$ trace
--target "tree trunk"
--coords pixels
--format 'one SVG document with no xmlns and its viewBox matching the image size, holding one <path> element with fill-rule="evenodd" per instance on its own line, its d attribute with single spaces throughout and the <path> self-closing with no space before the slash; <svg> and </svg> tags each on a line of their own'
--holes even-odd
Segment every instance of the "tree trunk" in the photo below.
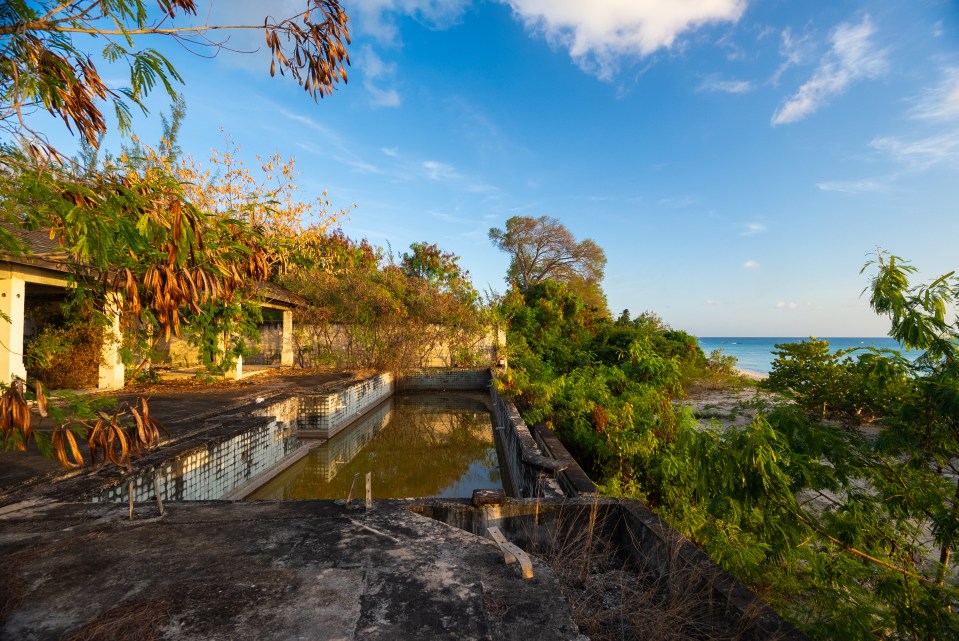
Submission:
<svg viewBox="0 0 959 641">
<path fill-rule="evenodd" d="M 948 566 L 950 561 L 952 549 L 952 545 L 948 544 L 941 549 L 940 556 L 940 567 L 937 574 L 937 582 L 940 586 L 944 584 L 945 578 L 948 571 Z M 953 503 L 952 516 L 953 520 L 959 519 L 959 479 L 957 479 L 956 490 Z"/>
</svg>

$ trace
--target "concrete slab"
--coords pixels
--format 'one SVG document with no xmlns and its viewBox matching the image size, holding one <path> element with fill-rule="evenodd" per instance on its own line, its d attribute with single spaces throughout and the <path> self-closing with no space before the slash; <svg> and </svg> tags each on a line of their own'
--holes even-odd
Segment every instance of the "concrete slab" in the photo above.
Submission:
<svg viewBox="0 0 959 641">
<path fill-rule="evenodd" d="M 0 517 L 0 639 L 39 641 L 69 638 L 149 639 L 385 639 L 581 639 L 550 567 L 534 559 L 534 579 L 523 580 L 516 565 L 506 566 L 498 548 L 490 541 L 409 511 L 402 502 L 377 502 L 372 512 L 349 511 L 329 501 L 167 503 L 165 516 L 158 518 L 155 505 L 137 505 L 134 522 L 128 522 L 126 507 L 83 504 L 27 504 Z"/>
<path fill-rule="evenodd" d="M 147 397 L 151 415 L 162 421 L 170 433 L 166 440 L 167 444 L 173 443 L 199 431 L 203 426 L 204 419 L 233 410 L 261 399 L 266 400 L 284 393 L 303 392 L 315 392 L 364 374 L 360 372 L 337 370 L 320 371 L 310 370 L 273 370 L 255 378 L 229 382 L 205 383 L 194 380 L 172 381 L 156 384 L 138 386 L 114 392 L 94 394 L 98 398 L 107 397 L 134 402 L 140 397 Z M 43 457 L 33 444 L 27 452 L 12 451 L 0 453 L 0 497 L 23 490 L 32 485 L 47 484 L 69 475 L 55 460 Z M 33 420 L 42 429 L 44 424 L 38 415 Z"/>
</svg>

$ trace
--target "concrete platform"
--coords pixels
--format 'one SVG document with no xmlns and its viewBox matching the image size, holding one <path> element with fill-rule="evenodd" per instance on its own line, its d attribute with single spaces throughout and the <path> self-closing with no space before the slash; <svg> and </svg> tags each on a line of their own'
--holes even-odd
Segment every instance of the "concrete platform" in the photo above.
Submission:
<svg viewBox="0 0 959 641">
<path fill-rule="evenodd" d="M 147 398 L 151 415 L 163 422 L 169 432 L 159 450 L 202 430 L 204 420 L 221 413 L 226 413 L 260 399 L 265 400 L 284 393 L 299 392 L 315 392 L 359 376 L 364 373 L 339 370 L 320 371 L 298 370 L 274 370 L 256 378 L 210 384 L 189 380 L 139 386 L 109 393 L 91 393 L 95 398 L 108 397 L 134 402 L 140 397 Z M 28 452 L 10 451 L 0 453 L 0 506 L 8 501 L 6 497 L 25 491 L 32 486 L 44 486 L 71 475 L 55 460 L 41 455 L 32 443 Z M 49 418 L 42 423 L 38 415 L 33 419 L 43 430 L 44 424 L 49 429 Z"/>
<path fill-rule="evenodd" d="M 162 518 L 153 504 L 138 504 L 131 524 L 125 506 L 48 503 L 0 513 L 0 639 L 38 641 L 68 639 L 310 639 L 314 640 L 489 639 L 581 639 L 551 569 L 534 559 L 534 579 L 523 580 L 517 565 L 506 566 L 497 547 L 490 541 L 409 511 L 403 502 L 376 502 L 372 511 L 350 510 L 326 501 L 228 503 L 218 502 L 168 504 Z"/>
</svg>

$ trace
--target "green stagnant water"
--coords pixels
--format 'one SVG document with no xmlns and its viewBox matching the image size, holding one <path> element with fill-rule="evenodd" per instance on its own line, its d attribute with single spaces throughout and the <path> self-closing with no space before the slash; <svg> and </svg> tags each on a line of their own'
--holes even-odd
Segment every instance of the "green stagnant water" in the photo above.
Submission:
<svg viewBox="0 0 959 641">
<path fill-rule="evenodd" d="M 374 498 L 436 497 L 453 498 L 471 497 L 473 489 L 503 488 L 503 477 L 496 450 L 490 413 L 481 398 L 473 394 L 398 394 L 374 409 L 249 495 L 247 499 L 344 499 L 348 494 L 355 474 L 361 474 L 354 496 L 361 499 L 365 492 L 365 473 L 372 472 L 372 494 Z"/>
</svg>

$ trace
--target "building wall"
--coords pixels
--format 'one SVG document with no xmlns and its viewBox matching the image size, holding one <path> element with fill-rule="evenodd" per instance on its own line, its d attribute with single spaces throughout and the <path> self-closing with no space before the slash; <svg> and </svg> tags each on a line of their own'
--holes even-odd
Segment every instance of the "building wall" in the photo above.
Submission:
<svg viewBox="0 0 959 641">
<path fill-rule="evenodd" d="M 362 341 L 355 336 L 350 326 L 333 324 L 326 326 L 294 326 L 294 365 L 302 367 L 317 367 L 334 366 L 349 367 L 366 363 L 369 355 L 365 352 Z M 422 354 L 417 354 L 417 367 L 432 367 L 493 366 L 501 358 L 506 339 L 505 332 L 490 330 L 472 345 L 471 351 L 475 354 L 475 362 L 457 362 L 456 350 L 449 345 L 441 342 L 426 345 Z M 255 354 L 244 357 L 244 363 L 250 365 L 279 365 L 282 351 L 282 323 L 267 323 L 260 327 L 259 344 L 249 346 L 255 349 Z M 184 339 L 171 336 L 170 340 L 160 339 L 156 349 L 162 355 L 155 361 L 158 365 L 174 367 L 195 367 L 201 364 L 198 350 Z"/>
</svg>

